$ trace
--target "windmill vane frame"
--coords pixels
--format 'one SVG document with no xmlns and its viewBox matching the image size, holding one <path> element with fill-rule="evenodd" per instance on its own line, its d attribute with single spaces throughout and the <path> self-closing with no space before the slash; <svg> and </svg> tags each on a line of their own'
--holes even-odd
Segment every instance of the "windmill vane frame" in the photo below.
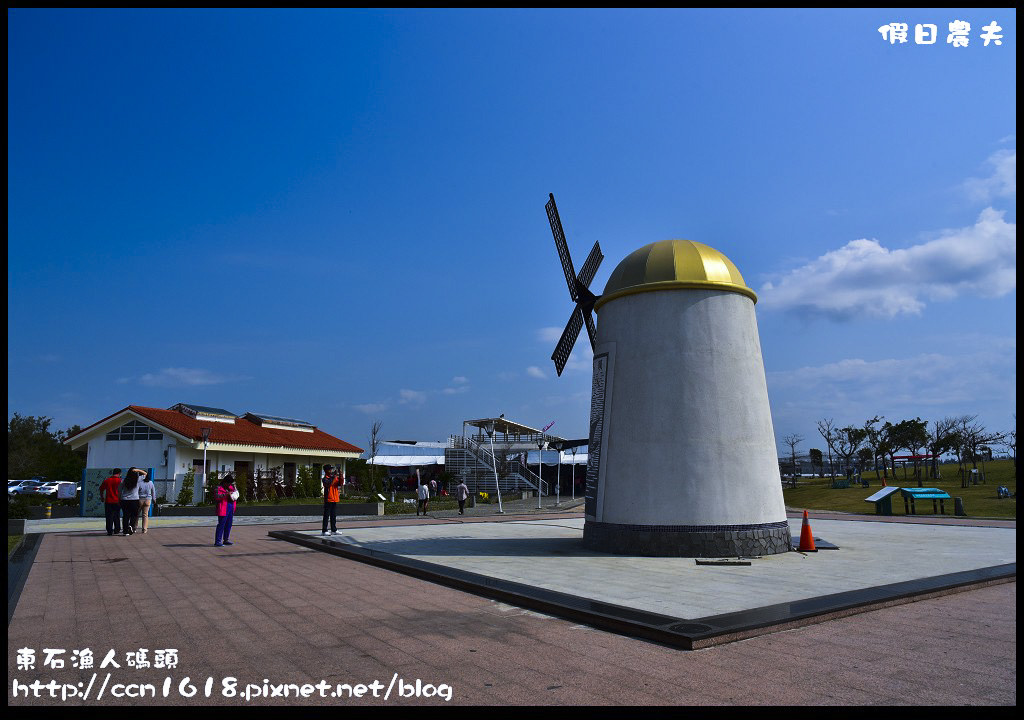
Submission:
<svg viewBox="0 0 1024 720">
<path fill-rule="evenodd" d="M 586 325 L 589 339 L 593 350 L 596 342 L 596 329 L 593 317 L 593 310 L 598 297 L 588 288 L 604 258 L 599 242 L 595 242 L 578 275 L 575 271 L 553 194 L 549 193 L 549 200 L 545 206 L 557 250 L 564 272 L 571 300 L 575 303 L 575 307 L 551 357 L 560 376 L 584 324 Z"/>
</svg>

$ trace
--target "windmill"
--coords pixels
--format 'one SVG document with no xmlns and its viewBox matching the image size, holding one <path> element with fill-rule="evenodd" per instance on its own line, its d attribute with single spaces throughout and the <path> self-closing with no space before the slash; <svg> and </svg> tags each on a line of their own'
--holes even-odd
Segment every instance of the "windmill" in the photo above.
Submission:
<svg viewBox="0 0 1024 720">
<path fill-rule="evenodd" d="M 626 256 L 612 271 L 599 297 L 588 289 L 604 256 L 597 242 L 577 275 L 575 271 L 552 194 L 546 208 L 574 309 L 551 357 L 560 376 L 584 324 L 595 353 L 592 378 L 583 545 L 592 550 L 622 554 L 675 557 L 760 556 L 791 551 L 792 540 L 780 480 L 777 453 L 754 305 L 757 298 L 731 260 L 716 249 L 692 240 L 670 239 L 649 243 Z M 601 313 L 600 327 L 595 324 L 594 313 Z"/>
<path fill-rule="evenodd" d="M 593 318 L 594 306 L 598 298 L 588 289 L 604 257 L 598 241 L 596 242 L 577 276 L 569 251 L 553 194 L 549 194 L 549 200 L 545 206 L 559 256 L 565 275 L 571 300 L 575 303 L 575 307 L 551 357 L 560 376 L 581 330 L 585 322 L 592 350 L 596 340 L 596 329 Z"/>
</svg>

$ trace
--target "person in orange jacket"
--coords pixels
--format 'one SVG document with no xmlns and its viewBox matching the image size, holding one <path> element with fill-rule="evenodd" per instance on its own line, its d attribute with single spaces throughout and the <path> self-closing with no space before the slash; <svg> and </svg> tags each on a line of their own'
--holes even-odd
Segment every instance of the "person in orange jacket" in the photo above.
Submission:
<svg viewBox="0 0 1024 720">
<path fill-rule="evenodd" d="M 324 493 L 324 505 L 322 531 L 323 536 L 341 534 L 336 528 L 336 507 L 339 501 L 340 488 L 343 482 L 341 475 L 330 465 L 324 465 L 324 477 L 322 481 Z M 330 531 L 328 531 L 328 517 L 330 521 Z"/>
</svg>

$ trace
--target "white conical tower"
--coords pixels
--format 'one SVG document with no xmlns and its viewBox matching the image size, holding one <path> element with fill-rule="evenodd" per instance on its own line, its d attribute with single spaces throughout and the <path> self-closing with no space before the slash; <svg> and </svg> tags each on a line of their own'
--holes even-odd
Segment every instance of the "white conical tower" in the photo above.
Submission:
<svg viewBox="0 0 1024 720">
<path fill-rule="evenodd" d="M 601 551 L 660 556 L 713 557 L 762 555 L 789 551 L 791 539 L 783 499 L 776 449 L 754 307 L 756 295 L 747 287 L 735 265 L 721 253 L 699 242 L 668 240 L 647 245 L 625 258 L 615 269 L 595 306 L 598 316 L 595 354 L 584 539 L 587 546 Z"/>
</svg>

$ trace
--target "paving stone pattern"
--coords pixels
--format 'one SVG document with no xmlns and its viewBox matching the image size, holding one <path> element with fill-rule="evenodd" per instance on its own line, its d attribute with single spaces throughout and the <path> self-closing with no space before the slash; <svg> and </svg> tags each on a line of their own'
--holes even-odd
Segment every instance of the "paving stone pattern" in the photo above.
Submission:
<svg viewBox="0 0 1024 720">
<path fill-rule="evenodd" d="M 98 661 L 112 647 L 123 657 L 112 682 L 150 682 L 159 686 L 165 678 L 201 680 L 234 676 L 242 683 L 368 683 L 377 678 L 386 686 L 396 673 L 404 681 L 451 685 L 454 705 L 1016 705 L 1015 581 L 869 612 L 690 653 L 594 629 L 268 538 L 269 525 L 235 527 L 232 547 L 213 548 L 211 527 L 163 528 L 129 538 L 107 537 L 102 531 L 46 535 L 8 630 L 8 692 L 10 705 L 79 705 L 83 702 L 11 698 L 12 681 L 55 678 L 60 682 L 87 682 L 93 670 L 16 670 L 18 648 L 36 648 L 93 649 Z M 358 699 L 257 698 L 248 704 L 287 705 L 445 705 L 439 698 L 366 698 Z M 175 671 L 127 669 L 124 652 L 143 649 L 177 648 L 181 661 Z M 211 698 L 105 699 L 85 705 L 239 705 L 240 699 L 223 698 L 215 691 Z"/>
</svg>

